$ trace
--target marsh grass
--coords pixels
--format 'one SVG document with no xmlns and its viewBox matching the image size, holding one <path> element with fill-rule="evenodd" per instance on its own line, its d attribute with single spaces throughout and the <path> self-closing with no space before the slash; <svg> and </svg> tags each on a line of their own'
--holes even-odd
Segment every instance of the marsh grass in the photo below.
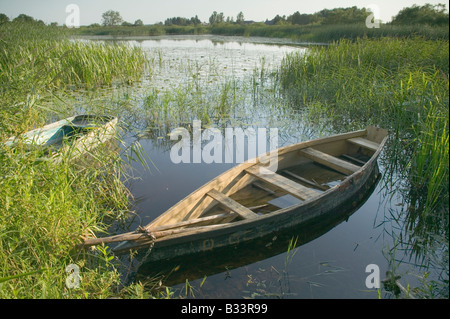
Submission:
<svg viewBox="0 0 450 319">
<path fill-rule="evenodd" d="M 120 280 L 116 260 L 112 257 L 108 247 L 99 246 L 92 250 L 79 250 L 76 245 L 81 242 L 83 237 L 105 232 L 111 221 L 126 217 L 129 209 L 130 194 L 122 182 L 127 179 L 126 164 L 116 149 L 121 140 L 114 140 L 111 145 L 104 145 L 88 152 L 86 156 L 74 162 L 69 160 L 70 147 L 62 156 L 62 160 L 57 166 L 45 157 L 39 148 L 31 149 L 19 142 L 13 149 L 0 143 L 0 298 L 105 298 L 117 293 Z M 117 110 L 110 107 L 87 108 L 75 104 L 83 104 L 83 99 L 89 100 L 89 96 L 71 98 L 75 89 L 83 88 L 86 92 L 117 83 L 131 83 L 139 79 L 147 66 L 147 59 L 142 50 L 126 45 L 111 45 L 70 41 L 58 29 L 42 26 L 10 23 L 0 26 L 0 142 L 47 123 L 72 115 L 74 111 L 89 110 L 97 114 L 117 115 Z M 70 274 L 65 271 L 69 264 L 76 264 L 80 269 L 80 288 L 68 288 L 66 280 Z"/>
<path fill-rule="evenodd" d="M 361 39 L 355 42 L 343 41 L 326 47 L 313 47 L 308 55 L 288 55 L 283 62 L 279 72 L 279 80 L 285 95 L 294 107 L 305 110 L 310 120 L 325 130 L 341 132 L 373 125 L 386 128 L 390 131 L 390 139 L 381 159 L 384 171 L 383 186 L 388 197 L 400 193 L 405 208 L 391 213 L 391 217 L 399 223 L 401 243 L 410 247 L 410 258 L 422 261 L 435 250 L 436 236 L 448 239 L 449 211 L 449 171 L 448 166 L 449 134 L 448 130 L 449 108 L 449 46 L 448 41 L 432 41 L 421 38 L 405 39 L 392 39 L 387 38 L 377 40 Z"/>
<path fill-rule="evenodd" d="M 89 294 L 83 297 L 105 297 L 108 292 L 94 289 L 98 283 L 82 280 L 83 289 L 71 291 L 66 288 L 64 283 L 68 274 L 64 271 L 67 265 L 74 263 L 79 265 L 85 278 L 97 276 L 99 280 L 116 277 L 113 270 L 103 264 L 105 272 L 98 270 L 100 263 L 93 254 L 89 259 L 75 251 L 76 244 L 80 242 L 82 236 L 90 236 L 104 229 L 109 219 L 122 215 L 128 208 L 128 193 L 125 187 L 120 184 L 120 163 L 104 150 L 98 150 L 90 154 L 90 162 L 98 165 L 88 166 L 82 165 L 82 161 L 75 165 L 66 160 L 57 165 L 43 157 L 39 150 L 28 152 L 15 148 L 14 150 L 4 148 L 1 153 L 2 170 L 1 208 L 1 274 L 2 278 L 24 274 L 39 270 L 37 273 L 4 282 L 0 290 L 1 298 L 53 298 L 82 296 L 81 292 Z"/>
<path fill-rule="evenodd" d="M 139 79 L 144 69 L 148 64 L 144 53 L 141 49 L 124 44 L 114 45 L 82 41 L 72 41 L 47 32 L 47 27 L 38 27 L 30 36 L 28 25 L 8 24 L 2 26 L 2 42 L 0 54 L 0 62 L 2 73 L 1 82 L 4 89 L 22 89 L 17 83 L 20 79 L 35 80 L 25 82 L 36 86 L 36 79 L 40 85 L 50 88 L 68 87 L 73 86 L 93 87 L 101 85 L 111 85 L 116 81 L 132 83 Z"/>
</svg>

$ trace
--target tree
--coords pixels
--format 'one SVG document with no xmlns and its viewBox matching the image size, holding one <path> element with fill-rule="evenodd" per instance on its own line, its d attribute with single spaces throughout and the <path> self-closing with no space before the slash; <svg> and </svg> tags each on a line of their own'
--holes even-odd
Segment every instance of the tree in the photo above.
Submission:
<svg viewBox="0 0 450 319">
<path fill-rule="evenodd" d="M 433 5 L 429 4 L 425 4 L 424 6 L 420 6 L 414 5 L 410 7 L 403 8 L 392 20 L 392 24 L 402 25 L 421 24 L 425 24 L 433 26 L 445 25 L 449 25 L 449 14 L 446 9 L 444 4 Z"/>
<path fill-rule="evenodd" d="M 191 21 L 191 23 L 195 25 L 195 26 L 201 24 L 201 20 L 199 19 L 197 15 L 194 17 L 192 17 L 190 21 Z"/>
<path fill-rule="evenodd" d="M 314 14 L 300 14 L 298 10 L 297 12 L 287 18 L 287 21 L 295 25 L 306 25 L 311 24 L 315 22 L 317 22 L 318 17 Z"/>
<path fill-rule="evenodd" d="M 134 26 L 143 26 L 144 25 L 142 20 L 140 19 L 139 19 L 134 22 Z"/>
<path fill-rule="evenodd" d="M 35 22 L 34 18 L 25 14 L 21 14 L 14 18 L 13 22 L 26 23 L 30 23 Z"/>
<path fill-rule="evenodd" d="M 336 8 L 331 10 L 325 9 L 317 13 L 316 12 L 317 18 L 322 19 L 322 24 L 332 25 L 341 24 L 359 24 L 357 23 L 363 24 L 370 13 L 364 8 L 360 9 L 355 6 L 347 8 Z"/>
<path fill-rule="evenodd" d="M 215 10 L 212 15 L 211 15 L 209 19 L 209 23 L 212 25 L 222 23 L 224 22 L 224 16 L 223 12 L 222 12 L 218 14 Z"/>
<path fill-rule="evenodd" d="M 242 11 L 240 12 L 239 12 L 236 18 L 236 23 L 240 24 L 244 23 L 244 15 Z"/>
<path fill-rule="evenodd" d="M 9 17 L 4 14 L 5 13 L 0 13 L 0 25 L 6 23 L 10 21 Z"/>
<path fill-rule="evenodd" d="M 286 17 L 284 14 L 281 18 L 281 16 L 277 14 L 271 21 L 271 24 L 276 25 L 281 24 L 285 24 L 286 22 Z"/>
<path fill-rule="evenodd" d="M 103 19 L 103 23 L 102 21 L 103 26 L 114 26 L 119 25 L 121 24 L 123 20 L 118 11 L 109 10 L 104 13 L 103 13 L 102 17 Z"/>
</svg>

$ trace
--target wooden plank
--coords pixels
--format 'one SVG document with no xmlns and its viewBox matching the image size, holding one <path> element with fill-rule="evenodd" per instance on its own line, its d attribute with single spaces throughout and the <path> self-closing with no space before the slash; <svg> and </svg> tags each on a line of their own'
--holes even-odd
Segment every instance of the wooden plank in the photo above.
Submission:
<svg viewBox="0 0 450 319">
<path fill-rule="evenodd" d="M 222 224 L 218 224 L 184 228 L 178 228 L 159 231 L 137 232 L 130 232 L 112 236 L 99 238 L 94 238 L 83 240 L 85 241 L 78 246 L 81 247 L 85 247 L 95 245 L 99 245 L 104 243 L 108 243 L 130 241 L 143 241 L 150 242 L 164 237 L 181 234 L 193 233 L 197 232 L 197 233 L 209 231 L 217 229 L 229 225 L 227 222 Z"/>
<path fill-rule="evenodd" d="M 312 148 L 306 148 L 308 149 L 300 150 L 300 154 L 318 163 L 333 169 L 344 174 L 350 175 L 361 168 L 358 166 L 340 159 Z"/>
<path fill-rule="evenodd" d="M 246 172 L 260 179 L 269 184 L 282 189 L 292 195 L 303 200 L 306 200 L 313 197 L 317 196 L 319 194 L 317 192 L 280 175 L 272 172 L 265 168 L 257 165 L 255 165 L 245 170 Z"/>
<path fill-rule="evenodd" d="M 266 187 L 260 183 L 259 182 L 255 182 L 251 184 L 253 185 L 251 186 L 253 186 L 266 192 L 270 194 L 271 195 L 275 195 L 275 192 L 272 190 Z"/>
<path fill-rule="evenodd" d="M 348 139 L 348 141 L 354 144 L 362 147 L 373 151 L 377 151 L 380 145 L 379 144 L 366 139 L 361 137 L 356 137 L 358 138 L 354 138 Z"/>
<path fill-rule="evenodd" d="M 356 163 L 361 164 L 359 165 L 364 165 L 366 162 L 363 161 L 349 155 L 345 154 L 341 155 L 344 157 L 345 157 L 345 158 L 355 162 Z"/>
<path fill-rule="evenodd" d="M 212 189 L 206 194 L 209 196 L 220 203 L 223 206 L 238 214 L 242 217 L 248 219 L 253 219 L 258 217 L 258 215 L 251 211 L 251 210 L 240 204 L 234 200 L 220 192 L 214 189 Z"/>
<path fill-rule="evenodd" d="M 311 181 L 287 170 L 283 170 L 282 172 L 299 180 L 302 182 L 311 186 L 319 189 L 325 191 L 329 188 L 327 187 L 325 187 L 313 181 Z"/>
<path fill-rule="evenodd" d="M 168 235 L 174 234 L 174 232 L 169 232 L 178 228 L 179 231 L 187 231 L 195 228 L 180 228 L 183 227 L 197 225 L 205 222 L 214 223 L 228 217 L 230 218 L 237 217 L 237 213 L 231 212 L 233 213 L 226 213 L 209 216 L 181 222 L 173 224 L 156 227 L 148 229 L 146 228 L 141 228 L 142 231 L 131 232 L 100 238 L 96 238 L 86 239 L 83 244 L 83 245 L 87 246 L 96 245 L 103 243 L 122 242 L 120 241 L 135 240 L 146 239 L 150 238 L 150 234 L 153 234 L 156 238 Z"/>
<path fill-rule="evenodd" d="M 278 153 L 273 156 L 279 156 L 283 154 L 318 145 L 326 144 L 358 137 L 367 136 L 367 129 L 346 133 L 316 139 L 302 142 L 295 144 L 283 147 L 278 149 Z"/>
<path fill-rule="evenodd" d="M 214 223 L 226 217 L 237 216 L 235 213 L 222 213 L 224 214 L 220 214 L 204 217 L 188 220 L 173 224 L 156 227 L 147 230 L 150 231 L 158 231 L 189 226 L 196 225 L 206 222 L 210 223 Z"/>
</svg>

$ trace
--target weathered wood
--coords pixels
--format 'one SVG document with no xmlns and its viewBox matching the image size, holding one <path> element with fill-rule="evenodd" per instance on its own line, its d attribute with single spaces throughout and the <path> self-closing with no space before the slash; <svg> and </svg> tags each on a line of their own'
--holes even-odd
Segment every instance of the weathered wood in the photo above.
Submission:
<svg viewBox="0 0 450 319">
<path fill-rule="evenodd" d="M 355 162 L 356 163 L 361 164 L 359 165 L 363 165 L 366 163 L 363 161 L 358 159 L 347 154 L 342 154 L 343 158 L 344 156 L 345 158 Z"/>
<path fill-rule="evenodd" d="M 226 223 L 222 224 L 210 225 L 202 226 L 185 228 L 177 229 L 173 229 L 158 231 L 150 230 L 143 232 L 130 232 L 108 237 L 87 239 L 80 245 L 85 247 L 89 246 L 98 245 L 105 243 L 109 243 L 129 241 L 150 241 L 173 235 L 184 233 L 192 233 L 208 231 L 222 227 L 228 224 Z"/>
<path fill-rule="evenodd" d="M 219 214 L 187 221 L 151 228 L 152 229 L 143 228 L 144 231 L 140 232 L 130 232 L 108 237 L 98 238 L 86 239 L 83 244 L 87 246 L 96 245 L 103 243 L 121 242 L 122 241 L 132 240 L 149 239 L 150 237 L 150 233 L 154 235 L 156 239 L 157 238 L 169 235 L 174 233 L 172 232 L 166 232 L 169 230 L 189 226 L 195 225 L 206 222 L 215 222 L 221 219 L 228 217 L 234 217 L 238 215 L 232 212 L 228 213 Z M 185 230 L 189 228 L 183 228 Z"/>
<path fill-rule="evenodd" d="M 223 173 L 189 195 L 151 222 L 148 226 L 158 226 L 198 217 L 206 210 L 210 207 L 211 198 L 204 199 L 204 195 L 211 189 L 215 189 L 226 194 L 232 194 L 238 191 L 242 188 L 246 186 L 245 179 L 249 184 L 253 182 L 250 175 L 244 173 L 245 169 L 255 164 L 248 161 L 238 165 Z M 286 154 L 297 151 L 304 148 L 346 140 L 350 138 L 366 136 L 368 130 L 361 130 L 350 132 L 298 143 L 280 148 L 273 156 L 277 159 L 265 159 L 272 161 L 278 160 Z M 259 157 L 255 160 L 259 163 Z M 203 203 L 199 204 L 200 200 Z"/>
<path fill-rule="evenodd" d="M 272 190 L 266 187 L 260 183 L 259 182 L 255 182 L 251 184 L 253 185 L 251 186 L 253 186 L 266 192 L 270 194 L 271 195 L 275 195 L 275 192 Z"/>
<path fill-rule="evenodd" d="M 279 149 L 278 156 L 270 158 L 278 161 L 278 172 L 295 167 L 294 173 L 291 172 L 292 180 L 259 166 L 260 160 L 239 164 L 192 193 L 152 222 L 141 232 L 123 234 L 118 237 L 112 236 L 107 240 L 127 240 L 113 250 L 120 253 L 135 249 L 148 249 L 148 245 L 154 245 L 151 254 L 145 257 L 153 261 L 200 252 L 245 242 L 324 215 L 332 213 L 345 202 L 350 201 L 375 179 L 374 174 L 378 174 L 376 160 L 387 139 L 387 132 L 374 128 L 300 143 Z M 296 179 L 294 175 L 301 177 L 305 174 L 301 170 L 311 166 L 311 156 L 314 161 L 340 168 L 345 167 L 349 173 L 358 172 L 342 180 L 340 184 L 321 192 L 314 189 L 317 176 L 311 171 L 306 179 L 314 185 L 309 188 L 309 184 Z M 343 155 L 356 151 L 371 157 L 362 168 L 339 158 Z M 375 152 L 352 145 L 346 140 L 361 137 L 380 144 L 380 148 Z M 269 194 L 280 195 L 282 199 L 288 199 L 286 207 L 278 209 L 269 202 L 275 197 Z M 269 212 L 259 215 L 251 210 L 269 205 Z M 266 194 L 251 187 L 261 185 L 269 190 Z M 333 176 L 339 174 L 324 170 L 319 170 Z M 228 213 L 221 214 L 223 207 Z M 104 242 L 105 238 L 93 241 Z M 289 198 L 295 202 L 289 204 Z M 294 199 L 291 195 L 301 200 Z"/>
<path fill-rule="evenodd" d="M 211 223 L 212 222 L 216 222 L 221 219 L 227 217 L 235 217 L 238 215 L 237 214 L 233 212 L 228 212 L 230 213 L 226 213 L 208 216 L 180 222 L 173 224 L 166 225 L 150 228 L 144 228 L 149 230 L 150 231 L 158 231 L 171 229 L 189 226 L 196 225 L 207 222 Z"/>
<path fill-rule="evenodd" d="M 253 219 L 258 217 L 258 215 L 253 212 L 249 209 L 227 196 L 221 193 L 214 189 L 212 189 L 206 194 L 211 197 L 215 200 L 219 202 L 219 204 L 220 204 L 226 208 L 231 210 L 236 213 L 240 215 L 241 217 L 249 219 Z"/>
<path fill-rule="evenodd" d="M 282 172 L 301 181 L 302 182 L 309 185 L 324 191 L 328 189 L 328 188 L 321 185 L 313 181 L 311 181 L 298 175 L 287 170 L 283 170 Z"/>
<path fill-rule="evenodd" d="M 315 191 L 303 186 L 293 181 L 278 174 L 274 173 L 263 167 L 255 165 L 245 170 L 246 172 L 274 186 L 282 189 L 292 195 L 300 199 L 305 200 L 312 198 L 319 194 Z"/>
<path fill-rule="evenodd" d="M 251 207 L 247 207 L 251 210 L 254 210 L 267 207 L 268 206 L 270 205 L 267 204 L 263 204 L 261 205 L 253 206 Z"/>
<path fill-rule="evenodd" d="M 379 148 L 380 145 L 377 143 L 366 139 L 361 137 L 355 137 L 357 138 L 348 139 L 349 142 L 362 147 L 370 150 L 375 151 Z"/>
<path fill-rule="evenodd" d="M 335 157 L 312 148 L 308 148 L 300 151 L 301 155 L 310 159 L 318 163 L 333 169 L 347 175 L 350 175 L 361 168 L 358 166 Z"/>
</svg>

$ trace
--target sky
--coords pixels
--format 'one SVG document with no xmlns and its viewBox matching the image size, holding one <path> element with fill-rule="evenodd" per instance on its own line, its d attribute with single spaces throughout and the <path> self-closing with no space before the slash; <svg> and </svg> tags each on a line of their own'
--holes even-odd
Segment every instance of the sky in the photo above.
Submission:
<svg viewBox="0 0 450 319">
<path fill-rule="evenodd" d="M 79 9 L 80 25 L 87 25 L 102 22 L 102 13 L 108 10 L 119 11 L 124 21 L 133 23 L 139 18 L 146 24 L 152 24 L 165 21 L 166 18 L 179 16 L 189 18 L 197 15 L 201 21 L 207 22 L 213 11 L 223 12 L 225 17 L 230 16 L 236 18 L 237 14 L 242 10 L 245 20 L 264 21 L 278 15 L 290 15 L 297 11 L 301 13 L 314 13 L 324 9 L 328 9 L 357 6 L 359 8 L 374 8 L 375 17 L 385 22 L 389 22 L 402 8 L 411 6 L 415 4 L 419 5 L 444 3 L 449 9 L 449 2 L 444 0 L 320 0 L 200 0 L 0 0 L 0 13 L 5 13 L 11 20 L 22 13 L 47 23 L 56 22 L 60 25 L 64 24 L 71 12 L 66 12 L 66 7 L 71 4 L 76 4 Z"/>
</svg>

